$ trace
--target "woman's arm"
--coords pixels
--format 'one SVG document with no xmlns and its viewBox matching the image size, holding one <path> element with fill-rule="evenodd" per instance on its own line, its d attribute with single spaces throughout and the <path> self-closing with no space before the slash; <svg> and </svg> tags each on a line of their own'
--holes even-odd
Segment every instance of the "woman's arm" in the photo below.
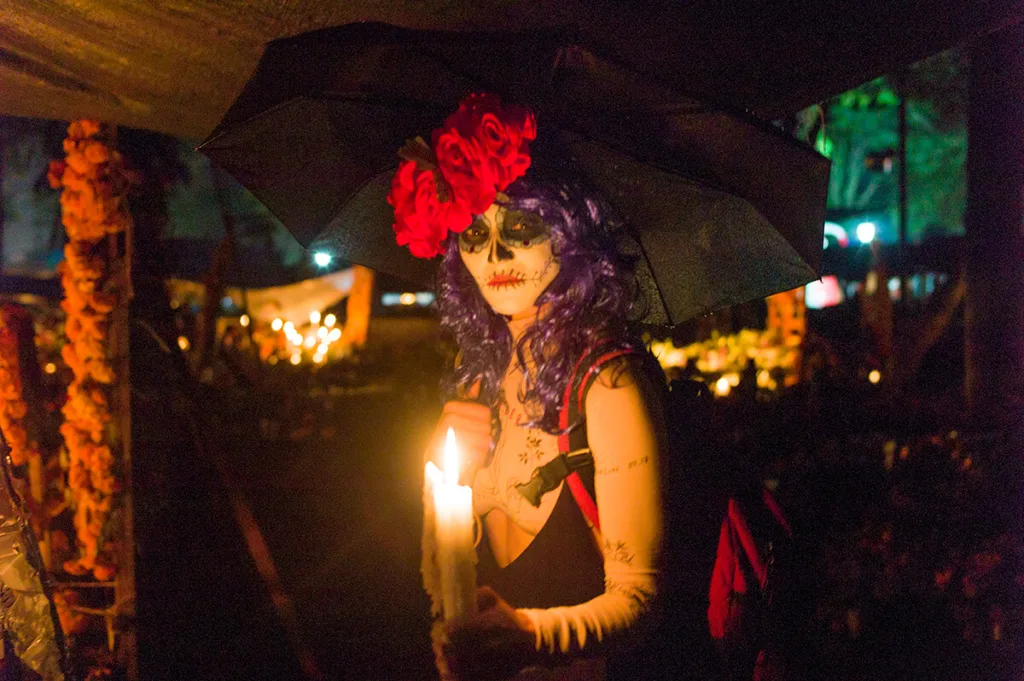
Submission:
<svg viewBox="0 0 1024 681">
<path fill-rule="evenodd" d="M 650 611 L 657 592 L 657 563 L 662 531 L 661 498 L 659 456 L 665 445 L 664 425 L 657 385 L 641 371 L 633 371 L 631 364 L 605 367 L 587 394 L 585 407 L 587 434 L 595 465 L 595 484 L 604 556 L 605 592 L 583 604 L 558 608 L 521 610 L 532 622 L 538 648 L 560 653 L 587 649 L 609 638 L 616 638 L 630 630 Z"/>
</svg>

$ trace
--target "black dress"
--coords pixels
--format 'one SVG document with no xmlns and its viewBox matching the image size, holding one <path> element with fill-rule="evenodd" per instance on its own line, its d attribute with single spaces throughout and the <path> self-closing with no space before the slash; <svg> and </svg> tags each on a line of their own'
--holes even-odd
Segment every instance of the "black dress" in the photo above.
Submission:
<svg viewBox="0 0 1024 681">
<path fill-rule="evenodd" d="M 516 607 L 542 609 L 582 604 L 604 593 L 605 589 L 604 559 L 592 531 L 567 483 L 563 481 L 559 489 L 548 493 L 559 495 L 551 514 L 539 532 L 523 552 L 506 567 L 500 568 L 496 563 L 485 532 L 478 550 L 478 584 L 492 586 L 498 594 Z M 571 655 L 543 654 L 541 659 L 549 674 L 538 678 L 580 681 L 605 681 L 607 677 L 604 651 L 589 645 L 588 652 L 573 651 Z M 598 366 L 593 364 L 577 369 L 572 394 L 581 389 L 579 403 L 585 403 L 585 397 L 597 373 L 590 370 Z M 571 451 L 585 450 L 588 446 L 585 423 L 571 429 L 567 443 L 560 444 L 560 449 Z M 595 499 L 593 459 L 588 453 L 585 466 L 575 468 L 591 499 Z M 575 423 L 578 414 L 576 400 L 568 400 L 567 423 Z"/>
<path fill-rule="evenodd" d="M 581 604 L 605 592 L 603 558 L 598 549 L 592 533 L 566 484 L 562 483 L 557 501 L 547 521 L 533 540 L 521 554 L 506 567 L 501 568 L 496 563 L 485 532 L 478 550 L 478 584 L 490 586 L 508 602 L 519 608 L 548 608 Z M 588 655 L 543 654 L 540 658 L 545 674 L 537 678 L 588 681 L 602 681 L 606 680 L 604 659 L 592 652 Z M 593 493 L 593 468 L 588 476 L 580 473 L 585 485 Z M 528 669 L 522 676 L 526 679 L 532 678 Z"/>
<path fill-rule="evenodd" d="M 521 555 L 504 568 L 497 566 L 485 532 L 478 550 L 478 584 L 490 586 L 509 603 L 519 608 L 553 608 L 582 604 L 605 592 L 604 559 L 592 531 L 567 483 L 563 482 L 558 490 L 549 492 L 559 496 L 548 520 Z M 680 673 L 683 669 L 677 658 L 680 646 L 676 636 L 665 636 L 668 630 L 647 622 L 642 635 L 614 648 L 588 643 L 586 651 L 572 651 L 567 655 L 542 653 L 541 664 L 548 669 L 548 675 L 514 677 L 566 681 L 642 681 L 705 679 L 704 674 Z M 578 399 L 566 399 L 565 423 L 576 423 L 578 413 L 605 360 L 626 354 L 639 362 L 638 369 L 663 380 L 660 370 L 652 356 L 627 348 L 620 353 L 613 347 L 605 346 L 581 366 L 577 364 L 570 394 Z M 559 443 L 562 454 L 588 450 L 585 422 L 569 431 L 568 440 Z M 588 453 L 583 464 L 572 465 L 591 498 L 596 500 L 593 459 Z"/>
</svg>

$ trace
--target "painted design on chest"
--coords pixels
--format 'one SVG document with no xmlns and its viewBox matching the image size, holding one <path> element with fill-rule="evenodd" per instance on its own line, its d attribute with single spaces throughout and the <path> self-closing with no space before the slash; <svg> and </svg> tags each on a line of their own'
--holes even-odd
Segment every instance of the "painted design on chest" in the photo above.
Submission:
<svg viewBox="0 0 1024 681">
<path fill-rule="evenodd" d="M 502 420 L 508 421 L 518 426 L 525 424 L 525 415 L 518 407 L 510 405 L 504 390 L 499 393 L 498 400 L 498 407 Z"/>
<path fill-rule="evenodd" d="M 538 462 L 544 458 L 545 452 L 541 447 L 542 440 L 537 429 L 530 429 L 527 434 L 525 444 L 527 450 L 519 452 L 519 459 L 522 464 L 526 465 L 532 462 Z"/>
<path fill-rule="evenodd" d="M 529 420 L 521 404 L 511 405 L 507 395 L 513 394 L 514 386 L 510 385 L 498 393 L 495 409 L 500 425 L 493 453 L 486 469 L 486 482 L 481 481 L 479 490 L 496 508 L 500 509 L 519 527 L 531 534 L 536 534 L 543 526 L 552 510 L 555 497 L 551 497 L 551 503 L 536 507 L 530 504 L 517 487 L 523 484 L 541 464 L 558 452 L 554 437 L 549 437 L 539 428 L 524 427 L 524 423 Z"/>
</svg>

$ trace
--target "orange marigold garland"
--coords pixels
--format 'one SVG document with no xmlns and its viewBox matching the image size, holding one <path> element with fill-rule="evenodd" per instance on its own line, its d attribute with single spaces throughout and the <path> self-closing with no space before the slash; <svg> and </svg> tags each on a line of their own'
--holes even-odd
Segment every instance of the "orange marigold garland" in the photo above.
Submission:
<svg viewBox="0 0 1024 681">
<path fill-rule="evenodd" d="M 12 463 L 16 466 L 23 465 L 33 458 L 42 456 L 35 441 L 31 441 L 24 420 L 29 409 L 23 398 L 17 335 L 9 325 L 5 312 L 0 309 L 0 428 L 9 447 Z"/>
<path fill-rule="evenodd" d="M 58 267 L 65 295 L 61 305 L 66 314 L 65 331 L 68 342 L 62 347 L 62 357 L 74 373 L 62 411 L 65 419 L 60 429 L 69 453 L 68 484 L 75 510 L 74 521 L 79 547 L 79 557 L 64 564 L 65 570 L 76 575 L 91 572 L 98 580 L 110 579 L 113 573 L 113 550 L 103 544 L 103 534 L 118 488 L 108 427 L 112 420 L 108 405 L 107 392 L 116 379 L 106 350 L 111 313 L 117 300 L 107 255 L 110 251 L 107 241 L 126 229 L 131 219 L 125 202 L 130 183 L 121 155 L 108 144 L 108 130 L 95 121 L 82 120 L 71 123 L 64 144 L 65 160 L 52 162 L 47 176 L 53 188 L 61 188 L 62 221 L 69 240 L 64 249 L 65 258 Z"/>
</svg>

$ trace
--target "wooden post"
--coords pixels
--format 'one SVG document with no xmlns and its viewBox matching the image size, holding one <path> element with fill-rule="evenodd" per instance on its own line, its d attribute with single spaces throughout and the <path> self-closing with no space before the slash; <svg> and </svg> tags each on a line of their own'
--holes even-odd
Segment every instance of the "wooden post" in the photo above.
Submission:
<svg viewBox="0 0 1024 681">
<path fill-rule="evenodd" d="M 902 68 L 897 78 L 899 103 L 898 107 L 899 165 L 898 185 L 899 195 L 899 255 L 900 268 L 897 273 L 900 285 L 900 304 L 906 310 L 909 292 L 909 278 L 910 272 L 906 271 L 908 234 L 908 196 L 907 151 L 908 132 L 907 123 L 907 103 L 906 70 Z"/>
<path fill-rule="evenodd" d="M 966 402 L 973 422 L 981 427 L 1007 430 L 1021 444 L 1024 421 L 1024 24 L 1017 24 L 980 40 L 971 48 L 969 121 L 968 126 L 966 239 L 967 245 L 966 279 L 967 283 L 965 327 Z"/>
<path fill-rule="evenodd" d="M 374 284 L 374 271 L 359 265 L 353 265 L 354 281 L 352 288 L 349 293 L 346 309 L 346 320 L 341 340 L 343 345 L 358 348 L 364 346 L 367 340 L 370 317 L 372 309 L 372 300 Z"/>
<path fill-rule="evenodd" d="M 130 406 L 131 384 L 129 341 L 130 329 L 129 310 L 133 292 L 132 282 L 133 226 L 130 220 L 123 234 L 123 244 L 116 235 L 108 236 L 109 266 L 116 270 L 112 275 L 118 283 L 118 299 L 111 316 L 109 335 L 109 357 L 117 382 L 110 395 L 113 420 L 114 442 L 121 452 L 122 472 L 120 538 L 114 589 L 116 618 L 106 616 L 105 621 L 108 632 L 108 645 L 114 646 L 116 633 L 116 655 L 128 681 L 137 681 L 138 674 L 136 628 L 135 543 L 133 512 L 131 440 L 131 410 Z"/>
</svg>

